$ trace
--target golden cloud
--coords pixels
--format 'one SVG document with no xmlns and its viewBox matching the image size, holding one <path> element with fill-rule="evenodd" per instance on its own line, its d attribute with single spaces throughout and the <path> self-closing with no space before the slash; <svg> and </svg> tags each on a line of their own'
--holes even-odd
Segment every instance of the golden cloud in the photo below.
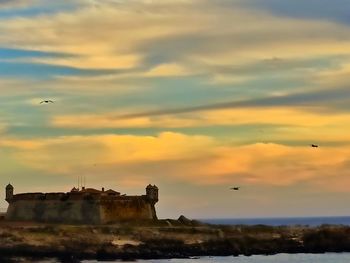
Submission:
<svg viewBox="0 0 350 263">
<path fill-rule="evenodd" d="M 150 178 L 158 178 L 155 180 L 162 182 L 170 181 L 185 182 L 192 184 L 207 185 L 236 183 L 246 185 L 262 185 L 285 186 L 296 184 L 301 182 L 320 185 L 319 181 L 332 174 L 342 178 L 346 175 L 348 159 L 350 152 L 350 146 L 312 148 L 308 146 L 296 147 L 268 143 L 268 144 L 261 143 L 237 146 L 205 136 L 191 136 L 178 133 L 164 132 L 155 137 L 147 136 L 114 135 L 61 137 L 53 139 L 35 140 L 10 140 L 1 146 L 12 148 L 15 157 L 21 164 L 50 173 L 54 170 L 55 174 L 60 173 L 74 177 L 82 172 L 95 173 L 95 181 L 101 176 L 107 176 L 112 181 L 116 173 L 123 172 L 123 178 L 128 178 L 124 183 L 135 184 L 139 178 L 143 182 Z"/>
<path fill-rule="evenodd" d="M 214 142 L 211 138 L 203 136 L 190 136 L 168 132 L 163 132 L 156 137 L 148 136 L 117 135 L 85 136 L 73 136 L 39 140 L 24 140 L 8 139 L 0 143 L 4 147 L 14 148 L 18 150 L 19 159 L 38 168 L 49 169 L 53 162 L 60 164 L 56 169 L 66 172 L 71 167 L 92 163 L 130 163 L 148 161 L 173 160 L 202 155 L 204 148 L 214 144 Z"/>
<path fill-rule="evenodd" d="M 206 167 L 196 172 L 199 174 L 207 174 L 208 178 L 210 174 L 215 183 L 217 179 L 228 183 L 234 179 L 244 184 L 288 185 L 304 181 L 310 181 L 323 175 L 325 170 L 332 170 L 336 167 L 341 167 L 343 163 L 347 160 L 347 154 L 350 148 L 320 148 L 316 151 L 312 148 L 307 146 L 303 147 L 293 147 L 274 144 L 267 144 L 260 143 L 256 144 L 236 147 L 225 147 L 217 149 L 217 157 L 210 162 L 206 162 Z"/>
<path fill-rule="evenodd" d="M 152 77 L 158 77 L 175 76 L 179 76 L 188 75 L 192 72 L 182 66 L 175 64 L 163 64 L 152 68 L 149 72 L 147 72 L 143 75 L 147 76 Z"/>
<path fill-rule="evenodd" d="M 317 111 L 311 112 L 306 108 L 269 107 L 263 108 L 249 108 L 235 109 L 213 110 L 183 114 L 128 118 L 118 118 L 116 114 L 108 113 L 104 115 L 65 115 L 52 117 L 51 126 L 58 127 L 84 129 L 111 128 L 143 128 L 147 127 L 172 128 L 199 127 L 230 125 L 246 125 L 250 124 L 259 125 L 272 125 L 281 126 L 275 130 L 273 134 L 262 134 L 261 137 L 266 139 L 273 138 L 276 140 L 286 139 L 307 140 L 305 139 L 319 140 L 340 141 L 350 139 L 349 135 L 345 132 L 350 126 L 350 115 L 347 113 L 337 113 Z"/>
</svg>

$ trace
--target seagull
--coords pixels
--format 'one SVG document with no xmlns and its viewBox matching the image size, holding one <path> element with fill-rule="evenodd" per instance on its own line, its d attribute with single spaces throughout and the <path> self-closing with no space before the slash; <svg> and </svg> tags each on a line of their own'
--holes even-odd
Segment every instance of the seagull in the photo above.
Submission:
<svg viewBox="0 0 350 263">
<path fill-rule="evenodd" d="M 311 147 L 316 148 L 318 147 L 318 145 L 312 144 L 311 143 Z"/>
<path fill-rule="evenodd" d="M 40 102 L 40 104 L 45 103 L 46 104 L 50 103 L 54 103 L 54 101 L 50 100 L 44 100 Z"/>
<path fill-rule="evenodd" d="M 235 190 L 236 191 L 240 189 L 240 187 L 233 187 L 229 189 L 231 190 Z"/>
</svg>

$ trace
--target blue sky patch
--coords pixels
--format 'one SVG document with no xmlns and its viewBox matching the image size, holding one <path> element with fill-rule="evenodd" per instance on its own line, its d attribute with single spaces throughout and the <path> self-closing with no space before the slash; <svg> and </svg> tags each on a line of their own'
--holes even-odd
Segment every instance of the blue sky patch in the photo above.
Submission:
<svg viewBox="0 0 350 263">
<path fill-rule="evenodd" d="M 243 5 L 259 10 L 267 10 L 272 12 L 276 15 L 283 16 L 295 17 L 297 18 L 322 19 L 334 21 L 350 25 L 350 1 L 342 0 L 294 0 L 290 1 L 276 0 L 254 0 L 250 1 L 242 1 Z"/>
<path fill-rule="evenodd" d="M 38 4 L 34 4 L 26 6 L 21 6 L 3 9 L 0 9 L 0 20 L 2 19 L 6 19 L 18 17 L 30 17 L 42 15 L 52 15 L 56 13 L 62 12 L 73 11 L 77 8 L 78 8 L 77 4 L 73 2 L 69 3 L 68 1 L 56 1 L 58 2 L 52 1 L 44 1 L 42 2 L 47 2 L 50 4 L 44 4 L 40 2 Z"/>
<path fill-rule="evenodd" d="M 1 48 L 0 46 L 0 59 L 8 59 L 27 58 L 34 57 L 38 58 L 49 57 L 68 57 L 72 55 L 70 55 L 62 53 L 50 52 L 39 51 L 31 50 L 19 49 L 5 48 Z"/>
<path fill-rule="evenodd" d="M 0 76 L 11 77 L 30 77 L 38 79 L 42 79 L 65 75 L 66 76 L 76 75 L 85 76 L 94 76 L 115 73 L 117 72 L 113 70 L 101 70 L 85 69 L 81 69 L 70 67 L 44 64 L 34 63 L 11 62 L 5 61 L 0 61 Z"/>
</svg>

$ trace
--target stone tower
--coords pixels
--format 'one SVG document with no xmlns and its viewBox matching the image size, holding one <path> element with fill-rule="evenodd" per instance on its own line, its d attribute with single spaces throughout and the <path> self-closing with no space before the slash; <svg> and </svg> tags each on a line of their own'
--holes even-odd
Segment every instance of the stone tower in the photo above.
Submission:
<svg viewBox="0 0 350 263">
<path fill-rule="evenodd" d="M 10 184 L 9 183 L 6 187 L 6 199 L 4 199 L 8 202 L 10 202 L 10 199 L 11 201 L 13 197 L 14 187 Z"/>
<path fill-rule="evenodd" d="M 146 194 L 147 198 L 153 205 L 158 202 L 158 187 L 155 185 L 152 186 L 150 183 L 146 188 Z"/>
</svg>

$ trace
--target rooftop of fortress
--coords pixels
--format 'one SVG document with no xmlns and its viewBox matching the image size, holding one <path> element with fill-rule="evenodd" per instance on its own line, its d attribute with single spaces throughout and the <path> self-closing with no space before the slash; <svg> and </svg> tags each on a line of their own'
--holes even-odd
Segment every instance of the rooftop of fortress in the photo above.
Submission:
<svg viewBox="0 0 350 263">
<path fill-rule="evenodd" d="M 146 190 L 146 195 L 130 196 L 131 195 L 121 194 L 121 193 L 111 189 L 105 191 L 105 187 L 100 190 L 92 188 L 88 188 L 82 187 L 81 189 L 74 187 L 68 192 L 58 192 L 44 193 L 40 192 L 26 193 L 13 194 L 9 201 L 26 200 L 68 200 L 90 199 L 122 199 L 145 198 L 149 198 L 147 191 L 154 190 L 158 191 L 157 186 L 153 185 L 147 185 Z M 13 189 L 12 185 L 8 184 L 7 189 Z M 156 201 L 158 201 L 158 196 L 156 197 Z"/>
</svg>

